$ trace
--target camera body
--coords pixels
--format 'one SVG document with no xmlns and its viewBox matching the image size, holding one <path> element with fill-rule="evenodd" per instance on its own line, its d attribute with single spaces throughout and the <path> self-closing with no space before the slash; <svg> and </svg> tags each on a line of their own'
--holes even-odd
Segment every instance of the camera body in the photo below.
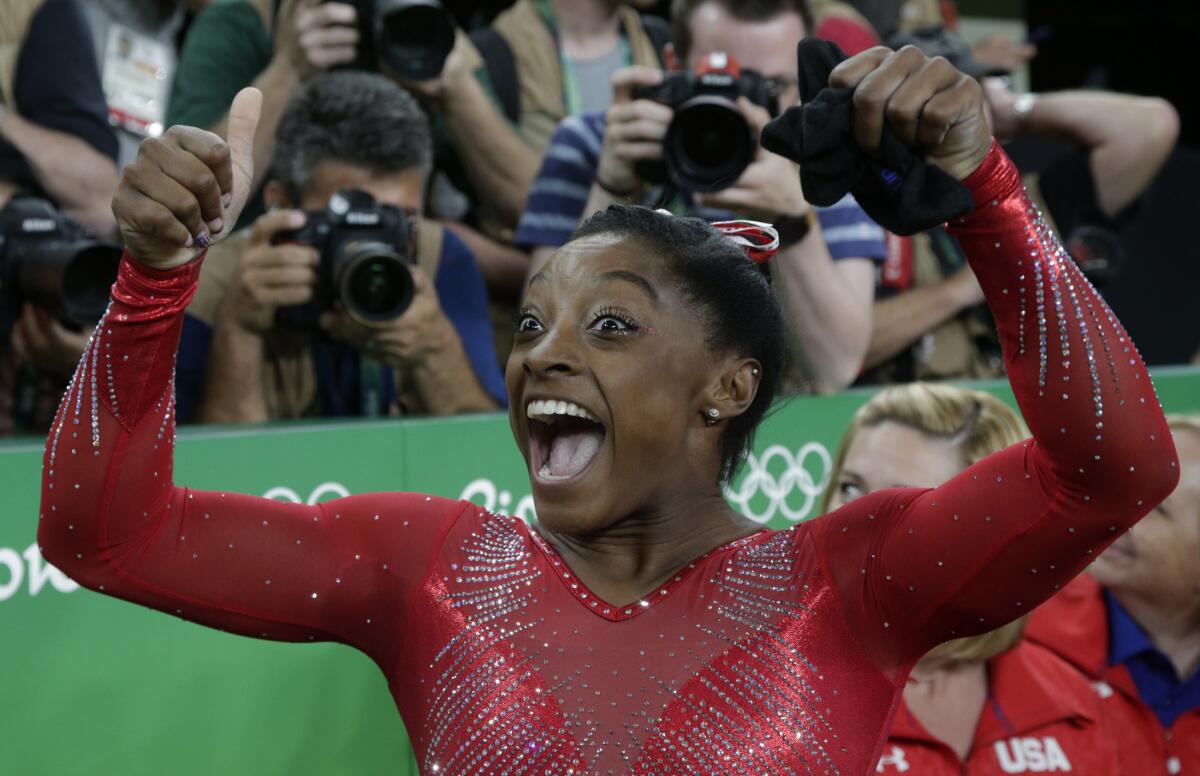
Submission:
<svg viewBox="0 0 1200 776">
<path fill-rule="evenodd" d="M 16 195 L 0 211 L 0 341 L 7 341 L 23 304 L 29 302 L 46 310 L 65 326 L 75 329 L 97 324 L 107 307 L 111 288 L 117 276 L 121 254 L 120 246 L 95 240 L 84 227 L 46 200 L 26 195 Z"/>
<path fill-rule="evenodd" d="M 380 204 L 367 192 L 357 189 L 344 189 L 332 196 L 325 210 L 306 212 L 306 224 L 298 229 L 277 233 L 272 243 L 295 243 L 316 247 L 320 256 L 313 296 L 309 303 L 277 309 L 276 324 L 291 328 L 316 330 L 321 312 L 333 309 L 336 302 L 353 319 L 366 326 L 378 328 L 386 325 L 402 315 L 411 303 L 414 295 L 414 283 L 410 268 L 416 263 L 413 225 L 407 215 L 399 208 Z"/>
<path fill-rule="evenodd" d="M 355 7 L 359 31 L 358 55 L 351 68 L 375 71 L 385 67 L 402 78 L 415 81 L 432 79 L 440 74 L 455 42 L 456 26 L 454 19 L 437 0 L 327 0 L 351 3 Z"/>
<path fill-rule="evenodd" d="M 709 192 L 726 188 L 733 184 L 755 157 L 758 146 L 758 137 L 737 107 L 738 97 L 745 97 L 755 104 L 765 108 L 774 116 L 779 112 L 778 94 L 774 85 L 755 70 L 741 69 L 734 58 L 722 52 L 713 52 L 708 55 L 695 72 L 666 72 L 661 84 L 655 87 L 642 87 L 635 92 L 635 97 L 653 100 L 672 108 L 674 115 L 664 139 L 662 162 L 639 162 L 634 170 L 642 179 L 651 183 L 663 183 L 669 178 L 684 191 Z"/>
</svg>

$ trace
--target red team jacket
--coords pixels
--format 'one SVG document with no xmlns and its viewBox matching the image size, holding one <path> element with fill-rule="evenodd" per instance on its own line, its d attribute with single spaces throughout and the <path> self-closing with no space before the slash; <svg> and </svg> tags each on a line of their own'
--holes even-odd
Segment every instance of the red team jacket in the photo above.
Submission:
<svg viewBox="0 0 1200 776">
<path fill-rule="evenodd" d="M 1027 638 L 1046 647 L 1073 665 L 1091 679 L 1100 696 L 1127 774 L 1138 776 L 1200 776 L 1200 708 L 1180 716 L 1171 727 L 1165 729 L 1151 708 L 1141 700 L 1132 678 L 1124 666 L 1108 665 L 1108 615 L 1101 587 L 1089 574 L 1078 577 L 1059 594 L 1035 609 L 1026 630 Z"/>
<path fill-rule="evenodd" d="M 967 762 L 962 762 L 951 748 L 931 735 L 902 702 L 876 772 L 880 774 L 907 774 L 911 776 L 1004 776 L 1008 774 L 1072 773 L 1087 776 L 1116 776 L 1123 773 L 1108 734 L 1100 699 L 1085 677 L 1065 662 L 1038 645 L 1023 642 L 1014 649 L 989 661 L 990 696 L 978 725 Z"/>
</svg>

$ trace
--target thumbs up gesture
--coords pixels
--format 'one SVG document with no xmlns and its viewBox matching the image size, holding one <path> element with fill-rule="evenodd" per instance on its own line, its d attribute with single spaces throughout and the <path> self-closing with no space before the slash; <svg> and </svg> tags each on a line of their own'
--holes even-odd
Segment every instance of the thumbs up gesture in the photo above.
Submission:
<svg viewBox="0 0 1200 776">
<path fill-rule="evenodd" d="M 189 262 L 209 246 L 230 234 L 249 195 L 253 174 L 252 146 L 261 109 L 262 95 L 256 88 L 245 88 L 237 94 L 230 109 L 226 141 L 212 133 L 192 127 L 174 126 L 160 137 L 143 140 L 135 160 L 126 167 L 113 200 L 113 212 L 128 252 L 142 263 L 156 269 L 169 269 Z"/>
</svg>

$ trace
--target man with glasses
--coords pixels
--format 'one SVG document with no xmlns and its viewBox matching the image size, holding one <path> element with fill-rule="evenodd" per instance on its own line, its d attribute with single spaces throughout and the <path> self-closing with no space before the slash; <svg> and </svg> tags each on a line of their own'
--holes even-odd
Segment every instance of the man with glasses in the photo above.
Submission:
<svg viewBox="0 0 1200 776">
<path fill-rule="evenodd" d="M 869 341 L 875 265 L 886 256 L 884 234 L 850 196 L 829 208 L 813 208 L 804 199 L 794 163 L 761 149 L 733 186 L 714 193 L 692 196 L 685 191 L 676 205 L 703 215 L 727 214 L 774 223 L 781 234 L 781 250 L 772 263 L 773 282 L 788 318 L 791 350 L 797 364 L 792 389 L 831 393 L 848 385 L 859 374 Z M 641 180 L 634 167 L 638 161 L 662 159 L 662 141 L 673 115 L 672 109 L 649 99 L 634 99 L 636 89 L 660 84 L 664 74 L 655 68 L 624 68 L 614 76 L 614 105 L 605 112 L 586 113 L 565 119 L 557 129 L 532 187 L 515 242 L 532 250 L 531 277 L 585 217 L 614 203 L 662 204 L 663 192 Z M 805 0 L 675 0 L 672 9 L 674 45 L 667 48 L 664 58 L 669 70 L 694 69 L 714 52 L 725 52 L 744 69 L 754 69 L 775 85 L 781 109 L 799 102 L 795 52 L 797 43 L 812 29 L 812 16 Z M 739 104 L 753 130 L 759 130 L 770 118 L 766 110 L 742 100 Z"/>
</svg>

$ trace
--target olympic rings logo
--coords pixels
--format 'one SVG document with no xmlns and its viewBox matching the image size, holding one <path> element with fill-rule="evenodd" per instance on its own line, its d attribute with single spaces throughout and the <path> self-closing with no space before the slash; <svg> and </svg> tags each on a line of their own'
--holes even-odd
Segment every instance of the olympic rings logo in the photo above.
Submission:
<svg viewBox="0 0 1200 776">
<path fill-rule="evenodd" d="M 832 459 L 827 449 L 819 442 L 807 442 L 794 453 L 788 447 L 781 445 L 770 445 L 760 455 L 748 454 L 742 473 L 733 486 L 725 488 L 725 498 L 745 516 L 761 524 L 767 523 L 778 514 L 792 522 L 798 522 L 810 517 L 819 499 L 826 489 L 832 469 Z"/>
<path fill-rule="evenodd" d="M 285 486 L 279 486 L 269 489 L 263 496 L 264 498 L 294 503 L 303 503 L 309 505 L 314 505 L 330 498 L 342 498 L 350 495 L 350 491 L 342 484 L 332 481 L 319 484 L 304 501 L 296 491 Z"/>
</svg>

